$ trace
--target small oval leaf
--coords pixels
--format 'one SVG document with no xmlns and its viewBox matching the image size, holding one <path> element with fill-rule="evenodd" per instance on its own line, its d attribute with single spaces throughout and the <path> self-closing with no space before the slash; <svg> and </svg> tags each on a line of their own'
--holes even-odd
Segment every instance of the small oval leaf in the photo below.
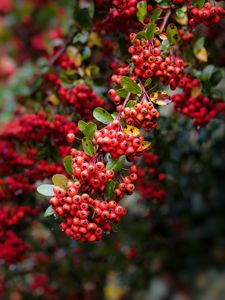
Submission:
<svg viewBox="0 0 225 300">
<path fill-rule="evenodd" d="M 113 122 L 113 117 L 105 110 L 102 108 L 97 107 L 97 108 L 94 109 L 93 114 L 94 118 L 98 121 L 104 124 L 107 124 L 111 122 L 112 120 Z"/>
<path fill-rule="evenodd" d="M 117 160 L 112 160 L 106 167 L 107 170 L 112 170 L 117 173 L 118 172 L 122 169 L 125 163 L 125 155 L 123 155 Z"/>
<path fill-rule="evenodd" d="M 125 76 L 124 75 L 121 79 L 121 83 L 124 88 L 129 92 L 135 94 L 139 94 L 141 93 L 141 89 L 136 82 L 129 77 Z"/>
<path fill-rule="evenodd" d="M 52 181 L 55 186 L 58 186 L 64 189 L 66 189 L 67 181 L 68 183 L 68 178 L 65 176 L 61 174 L 56 174 L 52 177 Z"/>
<path fill-rule="evenodd" d="M 106 198 L 109 200 L 111 200 L 115 198 L 116 196 L 115 190 L 118 184 L 117 182 L 113 181 L 108 181 L 105 185 L 104 191 L 105 193 Z"/>
<path fill-rule="evenodd" d="M 85 128 L 84 127 L 83 133 L 85 136 L 92 140 L 94 135 L 94 133 L 97 129 L 97 127 L 95 123 L 91 122 L 89 122 Z"/>
<path fill-rule="evenodd" d="M 82 139 L 82 144 L 84 152 L 88 155 L 93 155 L 95 151 L 94 150 L 93 144 L 92 144 L 91 140 L 86 137 Z"/>
<path fill-rule="evenodd" d="M 66 172 L 70 175 L 72 175 L 72 157 L 69 155 L 65 157 L 64 160 L 64 165 Z"/>
<path fill-rule="evenodd" d="M 37 187 L 38 194 L 39 193 L 45 196 L 54 196 L 54 190 L 53 192 L 54 185 L 50 184 L 43 184 Z"/>
<path fill-rule="evenodd" d="M 46 217 L 50 216 L 54 214 L 54 210 L 53 210 L 52 206 L 49 206 L 46 210 L 44 214 L 44 217 Z"/>
</svg>

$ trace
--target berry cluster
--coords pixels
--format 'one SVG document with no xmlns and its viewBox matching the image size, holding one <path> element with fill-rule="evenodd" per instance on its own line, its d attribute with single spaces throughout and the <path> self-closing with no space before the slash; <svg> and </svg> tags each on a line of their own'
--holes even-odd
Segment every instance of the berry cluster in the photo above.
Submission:
<svg viewBox="0 0 225 300">
<path fill-rule="evenodd" d="M 90 120 L 92 117 L 92 112 L 94 108 L 99 107 L 103 107 L 104 105 L 104 100 L 98 96 L 87 86 L 81 83 L 79 83 L 74 87 L 70 89 L 68 89 L 62 86 L 59 87 L 57 92 L 61 99 L 63 103 L 68 104 L 68 103 L 72 105 L 83 118 L 85 120 Z"/>
<path fill-rule="evenodd" d="M 166 178 L 166 174 L 163 172 L 159 170 L 160 166 L 160 162 L 159 158 L 156 154 L 152 152 L 153 153 L 145 153 L 142 155 L 142 159 L 144 163 L 143 165 L 144 167 L 143 169 L 139 168 L 138 171 L 138 189 L 143 198 L 152 201 L 164 201 L 166 197 L 166 191 L 164 187 L 162 185 L 164 182 Z"/>
<path fill-rule="evenodd" d="M 143 145 L 142 147 L 142 142 L 144 142 L 144 137 L 141 135 L 135 136 L 130 134 L 126 134 L 122 131 L 120 122 L 119 120 L 115 120 L 110 123 L 104 128 L 100 130 L 97 130 L 94 134 L 94 142 L 98 145 L 100 149 L 107 153 L 108 151 L 114 159 L 118 159 L 120 156 L 125 155 L 131 159 L 135 156 L 143 152 L 144 150 Z"/>
<path fill-rule="evenodd" d="M 221 102 L 221 99 L 219 98 L 215 100 L 211 99 L 208 97 L 203 95 L 201 91 L 200 84 L 199 80 L 196 79 L 192 80 L 186 76 L 183 80 L 182 84 L 184 84 L 183 89 L 183 94 L 176 94 L 172 95 L 172 99 L 174 103 L 175 109 L 182 113 L 190 118 L 194 119 L 194 126 L 205 126 L 211 119 L 215 118 L 218 113 L 225 110 L 225 103 Z"/>
<path fill-rule="evenodd" d="M 188 41 L 192 39 L 194 37 L 193 33 L 189 32 L 187 32 L 183 29 L 180 29 L 179 32 L 180 38 L 184 41 Z"/>
<path fill-rule="evenodd" d="M 83 242 L 93 242 L 101 239 L 104 231 L 109 232 L 111 231 L 114 224 L 120 221 L 121 217 L 126 214 L 125 208 L 114 201 L 101 201 L 97 199 L 92 199 L 88 194 L 80 192 L 81 185 L 79 181 L 73 182 L 69 180 L 65 190 L 57 186 L 54 187 L 54 197 L 50 199 L 50 202 L 56 215 L 64 219 L 60 226 L 61 229 L 69 236 L 73 239 Z"/>
<path fill-rule="evenodd" d="M 223 7 L 219 6 L 213 6 L 212 3 L 208 2 L 206 2 L 201 9 L 196 8 L 194 7 L 190 8 L 189 12 L 191 16 L 190 21 L 189 19 L 189 24 L 194 27 L 202 23 L 207 26 L 211 26 L 210 25 L 219 23 L 221 19 L 225 17 L 225 10 Z"/>
<path fill-rule="evenodd" d="M 106 170 L 106 168 L 103 162 L 97 161 L 99 162 L 93 162 L 92 157 L 87 155 L 83 152 L 72 148 L 71 152 L 72 160 L 73 174 L 80 182 L 84 191 L 85 190 L 91 189 L 90 193 L 93 194 L 97 191 L 103 191 L 105 186 L 106 182 L 111 181 L 114 176 L 115 175 L 113 170 Z"/>
<path fill-rule="evenodd" d="M 125 121 L 127 125 L 134 126 L 138 128 L 146 128 L 144 129 L 155 128 L 157 125 L 157 121 L 159 117 L 159 113 L 157 109 L 154 107 L 153 103 L 148 101 L 148 100 L 143 98 L 143 99 L 140 103 L 136 103 L 134 107 L 125 107 L 121 114 L 121 118 Z M 119 111 L 121 110 L 121 106 L 118 106 L 117 109 Z"/>
<path fill-rule="evenodd" d="M 132 33 L 130 36 L 133 45 L 129 47 L 128 51 L 132 56 L 131 60 L 135 67 L 133 72 L 135 76 L 141 77 L 146 79 L 154 77 L 158 77 L 161 82 L 165 85 L 169 85 L 171 89 L 175 89 L 179 84 L 180 79 L 184 76 L 184 68 L 187 64 L 179 57 L 175 57 L 171 55 L 167 56 L 163 54 L 159 47 L 160 47 L 161 43 L 159 39 L 154 38 L 152 42 L 144 40 L 136 39 L 136 34 Z"/>
<path fill-rule="evenodd" d="M 119 184 L 115 191 L 116 193 L 117 199 L 121 200 L 124 196 L 125 195 L 131 195 L 134 191 L 135 189 L 134 182 L 137 181 L 138 177 L 137 172 L 138 171 L 136 166 L 134 165 L 132 165 L 129 170 L 129 175 L 125 177 L 123 177 L 121 182 Z"/>
</svg>

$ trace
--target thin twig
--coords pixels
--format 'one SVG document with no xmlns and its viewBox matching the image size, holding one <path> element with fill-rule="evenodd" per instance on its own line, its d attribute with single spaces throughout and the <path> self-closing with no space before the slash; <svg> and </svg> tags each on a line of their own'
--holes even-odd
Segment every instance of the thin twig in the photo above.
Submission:
<svg viewBox="0 0 225 300">
<path fill-rule="evenodd" d="M 169 9 L 166 14 L 160 27 L 160 32 L 162 33 L 164 30 L 168 20 L 171 14 L 171 10 Z"/>
</svg>

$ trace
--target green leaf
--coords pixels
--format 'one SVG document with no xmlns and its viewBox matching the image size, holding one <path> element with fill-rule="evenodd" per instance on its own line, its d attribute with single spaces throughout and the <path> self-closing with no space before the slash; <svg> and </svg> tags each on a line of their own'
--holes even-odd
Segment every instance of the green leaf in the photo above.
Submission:
<svg viewBox="0 0 225 300">
<path fill-rule="evenodd" d="M 113 119 L 116 119 L 118 115 L 118 112 L 113 112 L 111 115 Z"/>
<path fill-rule="evenodd" d="M 145 81 L 144 86 L 146 87 L 150 85 L 152 81 L 152 80 L 153 79 L 149 78 Z"/>
<path fill-rule="evenodd" d="M 176 43 L 179 38 L 179 33 L 177 28 L 175 24 L 172 23 L 168 25 L 166 30 L 167 36 L 168 39 L 170 44 L 172 45 Z"/>
<path fill-rule="evenodd" d="M 65 157 L 64 160 L 64 165 L 66 172 L 70 175 L 72 175 L 72 157 L 69 155 Z"/>
<path fill-rule="evenodd" d="M 91 140 L 93 139 L 94 133 L 97 129 L 97 127 L 95 123 L 91 122 L 89 122 L 86 127 L 85 127 L 83 131 L 84 135 L 90 139 Z"/>
<path fill-rule="evenodd" d="M 115 190 L 118 184 L 117 182 L 113 181 L 108 181 L 105 185 L 104 191 L 105 193 L 106 198 L 109 200 L 113 200 L 116 196 Z"/>
<path fill-rule="evenodd" d="M 77 44 L 75 43 L 79 42 L 83 44 L 87 42 L 88 40 L 89 35 L 88 34 L 86 31 L 82 31 L 84 32 L 81 32 L 77 34 L 76 35 L 73 39 L 73 44 Z"/>
<path fill-rule="evenodd" d="M 95 10 L 95 6 L 94 1 L 88 1 L 90 2 L 89 5 L 88 9 L 90 18 L 93 18 L 94 16 Z"/>
<path fill-rule="evenodd" d="M 117 173 L 118 172 L 122 169 L 125 163 L 125 155 L 123 155 L 117 160 L 112 160 L 112 162 L 109 162 L 111 163 L 107 165 L 106 169 L 108 170 L 112 170 Z"/>
<path fill-rule="evenodd" d="M 46 210 L 44 214 L 44 217 L 46 217 L 50 216 L 54 214 L 54 210 L 53 210 L 52 206 L 49 206 Z"/>
<path fill-rule="evenodd" d="M 94 147 L 91 141 L 91 140 L 86 137 L 85 136 L 82 140 L 82 144 L 84 152 L 88 155 L 93 155 L 95 151 L 94 152 Z"/>
<path fill-rule="evenodd" d="M 83 132 L 88 123 L 84 122 L 83 120 L 79 120 L 78 124 L 78 128 L 79 128 L 81 132 Z"/>
<path fill-rule="evenodd" d="M 203 37 L 201 37 L 195 42 L 193 51 L 196 56 L 201 50 L 204 46 L 205 40 L 205 38 Z"/>
<path fill-rule="evenodd" d="M 55 186 L 58 186 L 64 189 L 66 189 L 67 181 L 68 183 L 68 178 L 65 176 L 61 174 L 57 174 L 52 177 L 52 181 Z"/>
<path fill-rule="evenodd" d="M 201 74 L 201 76 L 200 76 L 203 81 L 209 80 L 213 73 L 215 69 L 215 66 L 213 65 L 207 65 L 203 70 Z"/>
<path fill-rule="evenodd" d="M 176 16 L 181 19 L 182 18 L 185 16 L 184 11 L 180 8 L 176 10 Z"/>
<path fill-rule="evenodd" d="M 54 196 L 54 190 L 53 192 L 54 185 L 50 184 L 43 184 L 37 187 L 38 194 L 39 193 L 45 196 Z"/>
<path fill-rule="evenodd" d="M 85 29 L 89 29 L 90 28 L 92 24 L 89 12 L 89 9 L 87 8 L 83 8 L 81 9 L 76 9 L 75 12 L 75 18 L 76 22 L 78 22 L 80 24 L 81 28 Z"/>
<path fill-rule="evenodd" d="M 165 1 L 164 3 L 162 0 L 158 1 L 155 2 L 159 3 L 162 8 L 169 8 L 170 6 L 170 4 Z"/>
<path fill-rule="evenodd" d="M 145 17 L 147 13 L 147 2 L 145 1 L 140 1 L 139 3 L 138 1 L 137 8 L 137 17 L 140 22 L 143 23 Z"/>
<path fill-rule="evenodd" d="M 161 14 L 162 12 L 162 10 L 157 8 L 157 10 L 156 8 L 151 16 L 151 22 L 156 22 Z"/>
<path fill-rule="evenodd" d="M 154 34 L 156 31 L 156 24 L 155 23 L 151 23 L 148 25 L 147 32 L 147 38 L 148 40 L 152 40 L 153 36 L 154 38 Z"/>
<path fill-rule="evenodd" d="M 134 107 L 137 102 L 138 101 L 131 100 L 129 101 L 128 102 L 126 106 L 127 107 Z"/>
<path fill-rule="evenodd" d="M 129 92 L 133 93 L 134 94 L 139 94 L 141 93 L 141 89 L 136 82 L 129 77 L 125 76 L 124 75 L 121 79 L 121 83 L 124 88 Z"/>
<path fill-rule="evenodd" d="M 223 78 L 223 74 L 221 70 L 216 70 L 212 75 L 210 79 L 210 82 L 212 86 L 215 86 L 219 84 L 219 83 Z"/>
<path fill-rule="evenodd" d="M 139 39 L 142 38 L 147 39 L 147 35 L 145 31 L 140 31 L 140 33 L 139 31 L 135 37 L 135 39 Z"/>
<path fill-rule="evenodd" d="M 107 124 L 111 122 L 112 120 L 113 122 L 113 117 L 105 110 L 102 108 L 97 107 L 97 108 L 94 109 L 93 114 L 94 118 L 98 121 L 104 124 Z"/>
<path fill-rule="evenodd" d="M 194 0 L 194 6 L 198 8 L 199 9 L 201 9 L 203 6 L 205 2 L 205 0 Z"/>
<path fill-rule="evenodd" d="M 126 89 L 121 89 L 117 90 L 117 95 L 123 98 L 125 98 L 127 96 L 128 92 Z"/>
</svg>

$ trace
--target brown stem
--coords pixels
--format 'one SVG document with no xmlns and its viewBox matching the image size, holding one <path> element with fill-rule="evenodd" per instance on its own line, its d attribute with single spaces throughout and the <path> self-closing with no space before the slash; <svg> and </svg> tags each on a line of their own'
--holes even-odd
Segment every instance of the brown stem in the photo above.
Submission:
<svg viewBox="0 0 225 300">
<path fill-rule="evenodd" d="M 168 20 L 171 14 L 171 10 L 169 9 L 166 14 L 160 27 L 160 32 L 162 33 L 164 30 Z"/>
</svg>

